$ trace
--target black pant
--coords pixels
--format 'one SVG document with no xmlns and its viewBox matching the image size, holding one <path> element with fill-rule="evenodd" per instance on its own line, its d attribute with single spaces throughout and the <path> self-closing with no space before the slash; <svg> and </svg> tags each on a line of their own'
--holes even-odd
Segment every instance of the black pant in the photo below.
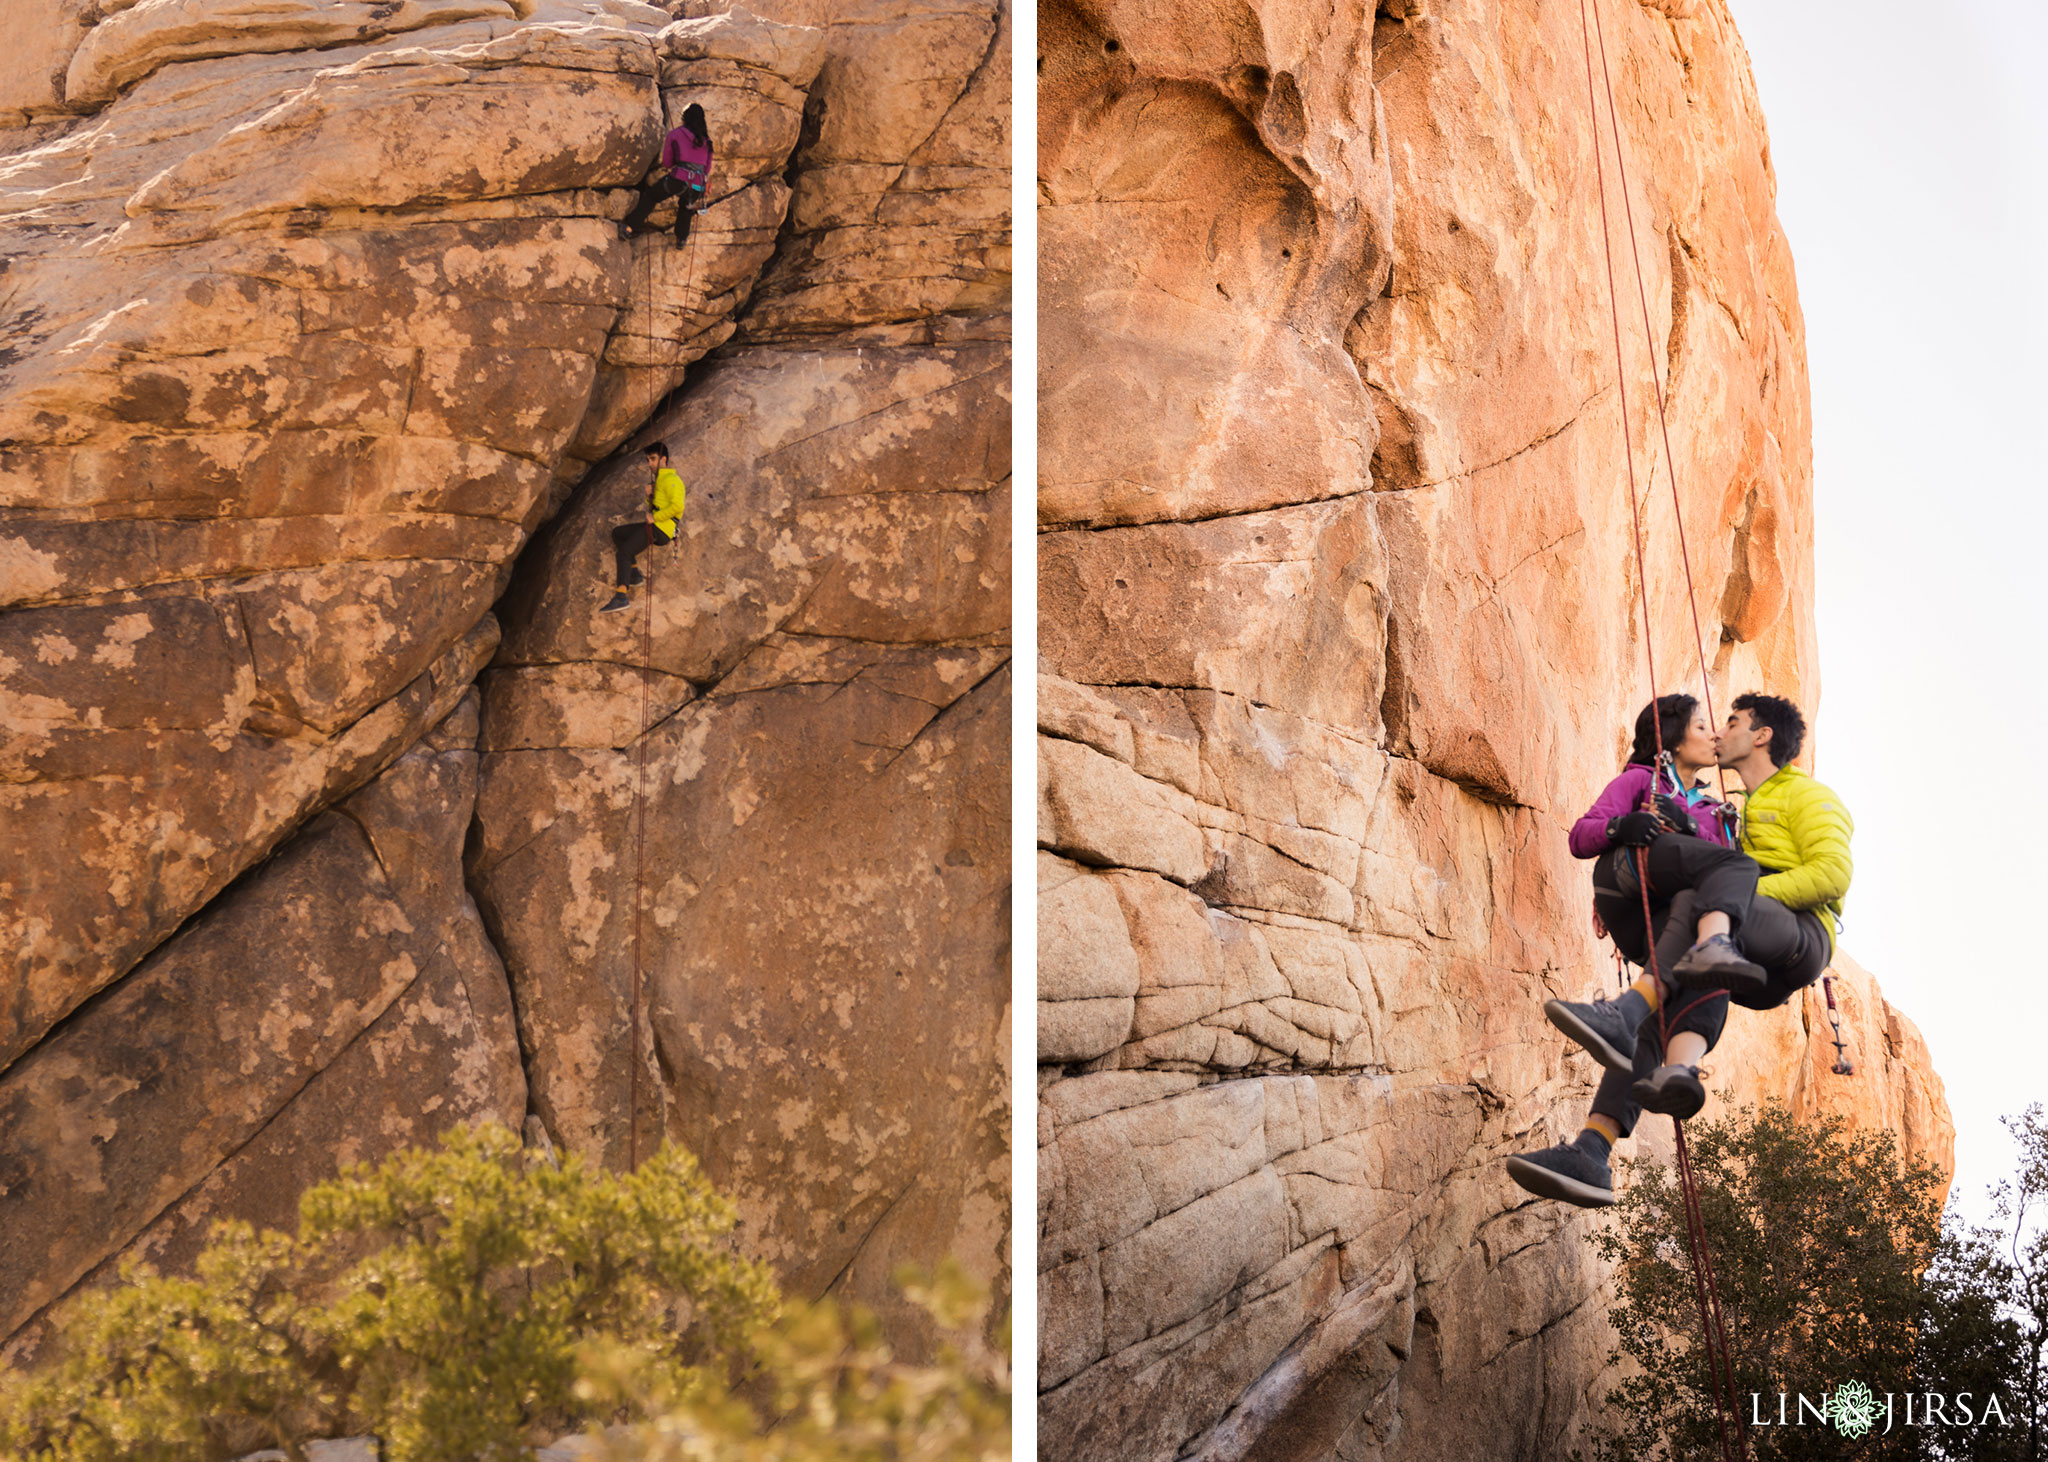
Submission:
<svg viewBox="0 0 2048 1462">
<path fill-rule="evenodd" d="M 678 247 L 686 242 L 693 216 L 692 205 L 702 200 L 703 187 L 684 182 L 670 174 L 665 174 L 653 184 L 641 190 L 640 195 L 624 221 L 628 229 L 639 229 L 660 203 L 670 198 L 678 198 L 674 230 Z"/>
<path fill-rule="evenodd" d="M 1748 855 L 1698 837 L 1665 833 L 1647 847 L 1650 916 L 1657 928 L 1657 968 L 1664 973 L 1691 946 L 1696 919 L 1711 911 L 1727 914 L 1733 935 L 1743 929 L 1762 869 Z M 1644 927 L 1642 896 L 1638 889 L 1634 848 L 1617 848 L 1597 859 L 1594 871 L 1595 907 L 1624 957 L 1645 966 L 1650 941 Z M 1682 923 L 1664 917 L 1674 899 L 1689 894 L 1690 917 Z"/>
<path fill-rule="evenodd" d="M 1758 1011 L 1778 1008 L 1820 977 L 1828 965 L 1832 947 L 1820 916 L 1812 910 L 1793 911 L 1769 896 L 1757 895 L 1752 899 L 1741 942 L 1744 955 L 1765 969 L 1767 981 L 1760 990 L 1740 993 L 1666 988 L 1665 1006 L 1670 1035 L 1690 1030 L 1702 1035 L 1711 1051 L 1723 1032 L 1730 1002 Z M 1630 1134 L 1642 1111 L 1628 1095 L 1632 1082 L 1663 1061 L 1660 1020 L 1652 1013 L 1638 1030 L 1634 1069 L 1630 1074 L 1605 1070 L 1590 1110 L 1613 1120 L 1623 1137 Z M 1681 891 L 1666 908 L 1657 943 L 1661 969 L 1667 949 L 1675 948 L 1674 958 L 1690 944 L 1699 909 L 1690 891 Z M 1639 900 L 1636 924 L 1641 922 Z"/>
<path fill-rule="evenodd" d="M 658 526 L 643 519 L 615 526 L 611 534 L 615 552 L 616 570 L 615 583 L 622 587 L 626 585 L 630 570 L 639 554 L 649 547 L 668 544 L 674 535 L 666 533 Z"/>
</svg>

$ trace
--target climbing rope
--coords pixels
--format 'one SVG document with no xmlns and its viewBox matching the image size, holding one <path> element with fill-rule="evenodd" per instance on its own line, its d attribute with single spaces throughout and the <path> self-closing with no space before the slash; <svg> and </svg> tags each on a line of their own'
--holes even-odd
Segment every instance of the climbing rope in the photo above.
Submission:
<svg viewBox="0 0 2048 1462">
<path fill-rule="evenodd" d="M 651 1034 L 647 1024 L 642 932 L 645 897 L 645 845 L 647 814 L 645 791 L 645 766 L 651 719 L 651 688 L 652 674 L 651 633 L 658 571 L 651 502 L 647 512 L 640 673 L 642 696 L 639 734 L 636 740 L 634 788 L 635 859 L 630 1006 L 629 1122 L 628 1143 L 629 1168 L 638 1169 L 640 1154 L 639 1140 L 642 1070 L 651 1055 Z M 645 250 L 645 329 L 642 338 L 651 352 L 655 338 L 654 249 Z M 657 408 L 655 361 L 648 366 L 648 386 L 644 420 L 651 423 Z M 694 284 L 694 253 L 687 238 L 681 248 L 687 264 L 683 285 L 686 304 Z M 687 207 L 687 198 L 678 197 L 677 208 Z"/>
<path fill-rule="evenodd" d="M 1701 687 L 1710 725 L 1718 725 L 1713 704 L 1711 681 L 1704 651 L 1704 639 L 1693 584 L 1673 450 L 1669 432 L 1664 384 L 1658 371 L 1652 326 L 1647 303 L 1647 290 L 1634 223 L 1625 156 L 1621 140 L 1598 3 L 1594 0 L 1592 11 L 1594 34 L 1599 50 L 1601 74 L 1608 104 L 1608 121 L 1616 155 L 1618 187 L 1622 200 L 1649 364 L 1653 400 L 1657 414 L 1685 578 Z M 1606 219 L 1603 183 L 1603 246 L 1605 242 Z M 1610 258 L 1610 293 L 1612 287 Z"/>
<path fill-rule="evenodd" d="M 1647 567 L 1627 403 L 1626 371 L 1612 253 L 1611 222 L 1606 193 L 1593 69 L 1593 32 L 1600 32 L 1601 72 L 1607 94 L 1609 121 L 1642 310 L 1646 346 L 1653 340 L 1608 66 L 1596 0 L 1592 0 L 1593 21 L 1588 23 L 1588 0 L 1580 0 L 1580 18 L 1611 324 L 1647 668 L 1658 766 L 1665 756 L 1658 713 L 1652 622 L 1647 591 Z M 1747 1458 L 1746 1434 L 1735 1401 L 1733 1362 L 1726 1322 L 1714 1278 L 1696 1180 L 1681 1120 L 1674 1119 L 1676 1153 L 1694 1285 L 1720 1450 L 1724 1460 Z M 1670 445 L 1664 398 L 1651 347 L 1653 394 L 1662 430 L 1701 676 L 1710 722 L 1714 716 L 1708 675 Z M 1652 979 L 1662 988 L 1650 908 L 1647 852 L 1639 847 L 1634 854 Z M 1668 1052 L 1672 1024 L 1711 996 L 1700 996 L 1674 1012 L 1660 999 L 1658 1013 L 1660 1046 Z"/>
<path fill-rule="evenodd" d="M 638 1168 L 641 1095 L 641 1070 L 645 1047 L 644 979 L 642 957 L 645 826 L 644 769 L 651 708 L 651 628 L 656 568 L 650 503 L 646 527 L 641 670 L 642 698 L 634 783 L 635 825 L 635 859 L 631 989 L 631 1044 L 629 1084 L 629 1170 Z M 652 341 L 654 326 L 652 249 L 646 251 L 646 285 L 644 299 L 647 327 L 642 339 Z M 654 377 L 650 372 L 647 411 L 651 418 L 654 405 Z"/>
</svg>

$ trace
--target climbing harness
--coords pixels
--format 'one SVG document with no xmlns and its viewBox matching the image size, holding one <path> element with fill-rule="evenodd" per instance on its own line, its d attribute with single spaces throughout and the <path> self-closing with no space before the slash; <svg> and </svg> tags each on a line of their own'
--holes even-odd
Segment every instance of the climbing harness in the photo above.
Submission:
<svg viewBox="0 0 2048 1462">
<path fill-rule="evenodd" d="M 1598 36 L 1601 66 L 1632 259 L 1636 272 L 1646 343 L 1652 339 L 1639 250 L 1637 246 L 1622 147 L 1597 0 L 1591 0 L 1592 20 L 1588 25 L 1588 0 L 1580 0 L 1581 34 L 1600 210 L 1602 251 L 1606 275 L 1645 650 L 1653 712 L 1650 718 L 1660 767 L 1665 756 L 1659 716 L 1654 712 L 1657 695 L 1652 622 L 1648 597 L 1641 506 L 1634 468 L 1618 301 L 1593 72 L 1593 36 Z M 1721 1455 L 1730 1462 L 1747 1458 L 1747 1437 L 1736 1399 L 1733 1362 L 1726 1320 L 1718 1295 L 1683 1120 L 1674 1118 L 1675 1146 L 1694 1287 Z M 1710 722 L 1715 718 L 1684 531 L 1663 391 L 1652 348 L 1650 366 L 1654 401 L 1660 422 L 1702 685 Z M 1645 932 L 1649 935 L 1648 970 L 1661 989 L 1651 913 L 1646 849 L 1634 850 Z M 1672 1023 L 1712 996 L 1698 996 L 1674 1013 L 1660 999 L 1658 1010 L 1660 1048 L 1668 1053 Z"/>
</svg>

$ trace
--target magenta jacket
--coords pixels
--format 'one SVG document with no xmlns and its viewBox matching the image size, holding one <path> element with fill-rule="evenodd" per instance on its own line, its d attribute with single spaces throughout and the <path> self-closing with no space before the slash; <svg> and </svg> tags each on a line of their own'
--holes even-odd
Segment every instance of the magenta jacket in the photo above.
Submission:
<svg viewBox="0 0 2048 1462">
<path fill-rule="evenodd" d="M 661 164 L 669 169 L 675 179 L 701 191 L 705 186 L 712 161 L 712 150 L 708 144 L 699 142 L 685 127 L 677 127 L 666 134 L 661 153 Z"/>
<path fill-rule="evenodd" d="M 1583 859 L 1598 857 L 1612 846 L 1605 831 L 1609 820 L 1639 809 L 1652 779 L 1653 767 L 1645 763 L 1631 763 L 1606 787 L 1589 810 L 1572 827 L 1568 843 L 1573 856 Z M 1726 829 L 1714 814 L 1722 805 L 1697 787 L 1684 798 L 1695 811 L 1695 820 L 1704 838 L 1722 846 L 1731 846 Z"/>
</svg>

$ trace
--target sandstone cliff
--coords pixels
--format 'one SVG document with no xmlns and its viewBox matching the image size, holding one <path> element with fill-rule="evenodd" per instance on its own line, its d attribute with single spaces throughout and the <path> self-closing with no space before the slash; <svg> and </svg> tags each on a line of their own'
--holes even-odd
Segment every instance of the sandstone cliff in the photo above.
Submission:
<svg viewBox="0 0 2048 1462">
<path fill-rule="evenodd" d="M 1565 1456 L 1598 1404 L 1610 1337 L 1587 1213 L 1526 1199 L 1499 1160 L 1577 1130 L 1597 1072 L 1542 1021 L 1541 1002 L 1613 982 L 1564 830 L 1618 766 L 1646 687 L 1577 6 L 1513 0 L 1381 0 L 1376 9 L 1270 0 L 1174 7 L 1054 0 L 1043 18 L 1041 78 L 1040 1433 L 1049 1458 L 1469 1459 Z M 1670 389 L 1673 446 L 1717 700 L 1757 687 L 1817 700 L 1809 437 L 1801 321 L 1748 62 L 1723 4 L 1602 4 L 1654 331 L 1644 342 L 1610 154 L 1634 452 L 1648 519 L 1653 644 L 1665 689 L 1685 685 L 1695 658 L 1666 472 L 1652 463 L 1651 359 Z M 1847 960 L 1841 963 L 1856 1076 L 1834 1077 L 1820 995 L 1764 1018 L 1739 1012 L 1710 1084 L 1894 1126 L 1912 1149 L 1947 1164 L 1953 1131 L 1922 1041 Z M 1650 1118 L 1637 1147 L 1668 1151 L 1669 1123 Z"/>
<path fill-rule="evenodd" d="M 12 14 L 0 92 L 0 921 L 9 947 L 0 1032 L 0 1335 L 14 1334 L 129 1251 L 177 1263 L 218 1215 L 283 1222 L 302 1183 L 474 1116 L 501 1119 L 613 1163 L 625 1160 L 634 1085 L 643 1145 L 669 1134 L 699 1150 L 798 1293 L 839 1289 L 886 1305 L 893 1264 L 953 1252 L 998 1285 L 1006 1268 L 1007 1097 L 995 1059 L 1006 1011 L 1008 12 L 1004 4 L 648 5 L 634 0 L 40 1 Z M 693 493 L 684 531 L 628 614 L 597 617 L 611 578 L 608 528 L 637 515 L 645 471 L 616 453 L 634 432 L 668 439 Z M 669 120 L 694 100 L 708 111 L 719 161 L 690 245 L 615 230 Z M 629 1014 L 637 921 L 651 1040 L 635 1084 Z"/>
</svg>

